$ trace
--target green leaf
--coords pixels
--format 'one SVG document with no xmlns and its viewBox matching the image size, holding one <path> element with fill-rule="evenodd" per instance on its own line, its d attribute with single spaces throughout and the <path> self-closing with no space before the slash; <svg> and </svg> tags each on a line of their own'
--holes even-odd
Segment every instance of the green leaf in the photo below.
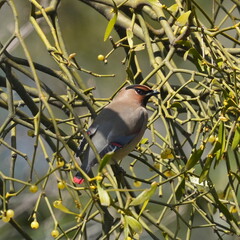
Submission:
<svg viewBox="0 0 240 240">
<path fill-rule="evenodd" d="M 129 46 L 132 50 L 133 47 L 133 33 L 131 29 L 132 28 L 127 28 L 126 31 L 127 38 Z"/>
<path fill-rule="evenodd" d="M 176 195 L 176 199 L 179 201 L 182 197 L 185 192 L 185 178 L 183 178 L 177 188 L 175 193 Z"/>
<path fill-rule="evenodd" d="M 118 13 L 118 9 L 117 6 L 113 0 L 114 7 L 113 11 L 114 13 L 113 17 L 111 19 L 108 23 L 107 27 L 105 31 L 104 37 L 104 41 L 106 41 L 109 37 L 114 27 L 117 20 Z"/>
<path fill-rule="evenodd" d="M 222 120 L 219 127 L 218 136 L 218 141 L 221 147 L 216 153 L 216 161 L 215 166 L 219 163 L 220 159 L 221 159 L 225 149 L 226 139 L 225 125 L 223 121 Z"/>
<path fill-rule="evenodd" d="M 143 229 L 142 230 L 142 226 L 141 224 L 138 220 L 131 216 L 125 215 L 124 217 L 125 221 L 135 233 L 141 233 Z"/>
<path fill-rule="evenodd" d="M 78 215 L 78 214 L 71 211 L 66 207 L 63 205 L 61 200 L 57 200 L 53 202 L 53 206 L 61 211 L 65 213 L 76 215 Z"/>
<path fill-rule="evenodd" d="M 207 157 L 207 158 L 202 171 L 200 175 L 199 180 L 200 183 L 204 181 L 205 181 L 209 174 L 210 168 L 213 161 L 213 156 L 211 156 Z"/>
<path fill-rule="evenodd" d="M 104 36 L 104 41 L 106 41 L 109 37 L 113 29 L 117 19 L 117 15 L 116 12 L 110 21 L 109 20 Z"/>
<path fill-rule="evenodd" d="M 189 170 L 196 165 L 196 164 L 200 159 L 202 155 L 203 151 L 203 148 L 201 148 L 199 149 L 194 151 L 190 157 L 186 164 L 186 170 Z"/>
<path fill-rule="evenodd" d="M 240 125 L 239 125 L 237 126 L 236 127 L 236 128 L 232 143 L 232 150 L 233 150 L 239 145 L 240 141 Z"/>
<path fill-rule="evenodd" d="M 220 211 L 221 212 L 223 213 L 227 220 L 229 220 L 229 221 L 233 219 L 233 217 L 226 206 L 219 200 L 219 197 L 215 189 L 213 188 L 211 188 L 211 193 L 217 205 L 217 206 Z"/>
<path fill-rule="evenodd" d="M 102 206 L 110 206 L 111 200 L 109 195 L 107 191 L 103 189 L 99 182 L 97 182 L 97 187 L 99 196 L 100 202 Z"/>
<path fill-rule="evenodd" d="M 111 160 L 114 153 L 115 152 L 110 152 L 106 154 L 105 154 L 103 158 L 102 158 L 100 163 L 99 166 L 98 172 L 102 172 L 103 168 L 107 165 L 110 160 Z"/>
<path fill-rule="evenodd" d="M 142 204 L 141 211 L 139 213 L 139 217 L 141 215 L 147 206 L 149 201 L 149 199 L 147 200 Z"/>
<path fill-rule="evenodd" d="M 189 17 L 191 13 L 191 10 L 188 11 L 179 16 L 176 21 L 176 25 L 181 26 L 179 27 L 185 26 L 188 21 Z"/>
<path fill-rule="evenodd" d="M 130 204 L 130 206 L 134 206 L 139 205 L 145 202 L 146 201 L 148 201 L 155 192 L 158 185 L 157 182 L 153 182 L 150 189 L 147 189 L 145 190 L 141 193 L 134 199 L 133 200 Z"/>
</svg>

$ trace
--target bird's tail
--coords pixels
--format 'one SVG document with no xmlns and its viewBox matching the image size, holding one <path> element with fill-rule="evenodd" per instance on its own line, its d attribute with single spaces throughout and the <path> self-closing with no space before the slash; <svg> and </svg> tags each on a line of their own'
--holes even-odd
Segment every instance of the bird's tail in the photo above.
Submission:
<svg viewBox="0 0 240 240">
<path fill-rule="evenodd" d="M 123 145 L 117 142 L 113 142 L 109 144 L 99 153 L 100 158 L 103 158 L 105 154 L 109 153 L 110 152 L 114 152 L 122 148 L 123 146 Z M 84 161 L 82 166 L 81 167 L 85 172 L 87 175 L 90 172 L 92 167 L 98 162 L 96 158 L 94 158 L 90 163 L 85 161 Z M 84 181 L 84 179 L 81 173 L 79 172 L 77 172 L 77 173 L 73 179 L 73 182 L 77 184 L 82 184 Z M 132 136 L 131 137 L 132 139 Z"/>
<path fill-rule="evenodd" d="M 73 179 L 73 182 L 77 184 L 82 184 L 84 181 L 84 179 L 80 172 L 77 172 L 77 173 Z"/>
</svg>

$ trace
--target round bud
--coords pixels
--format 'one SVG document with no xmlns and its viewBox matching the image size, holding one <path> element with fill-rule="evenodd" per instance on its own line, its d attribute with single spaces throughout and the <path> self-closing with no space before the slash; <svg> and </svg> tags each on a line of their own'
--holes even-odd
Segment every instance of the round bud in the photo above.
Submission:
<svg viewBox="0 0 240 240">
<path fill-rule="evenodd" d="M 210 135 L 208 139 L 208 142 L 213 143 L 216 141 L 216 137 L 214 135 Z"/>
<path fill-rule="evenodd" d="M 57 167 L 63 167 L 65 163 L 62 159 L 58 159 L 60 160 L 57 160 Z"/>
<path fill-rule="evenodd" d="M 35 135 L 33 130 L 28 130 L 27 135 L 30 137 L 34 137 L 34 135 Z"/>
<path fill-rule="evenodd" d="M 104 55 L 100 55 L 102 54 L 98 55 L 98 57 L 97 57 L 99 61 L 104 61 L 105 59 Z"/>
<path fill-rule="evenodd" d="M 60 181 L 60 183 L 59 181 L 57 185 L 59 190 L 60 188 L 61 190 L 65 188 L 66 186 L 65 182 L 64 181 Z"/>
<path fill-rule="evenodd" d="M 30 192 L 34 193 L 38 191 L 38 189 L 37 185 L 31 185 L 29 189 Z"/>
<path fill-rule="evenodd" d="M 138 181 L 134 181 L 134 183 L 133 183 L 135 187 L 140 187 L 142 184 L 142 182 Z"/>
<path fill-rule="evenodd" d="M 39 224 L 35 219 L 32 223 L 31 221 L 31 228 L 34 229 L 38 229 L 39 228 Z"/>
<path fill-rule="evenodd" d="M 51 233 L 52 237 L 56 238 L 57 236 L 58 238 L 59 234 L 58 230 L 54 229 Z"/>
<path fill-rule="evenodd" d="M 6 213 L 6 216 L 10 218 L 13 218 L 14 216 L 14 210 L 10 209 L 8 209 Z"/>
<path fill-rule="evenodd" d="M 10 221 L 10 217 L 6 216 L 2 216 L 2 221 L 6 223 Z"/>
</svg>

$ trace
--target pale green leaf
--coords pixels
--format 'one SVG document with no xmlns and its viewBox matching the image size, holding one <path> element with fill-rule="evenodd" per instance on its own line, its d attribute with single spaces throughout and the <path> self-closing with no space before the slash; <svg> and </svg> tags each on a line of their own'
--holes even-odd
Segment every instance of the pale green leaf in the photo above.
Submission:
<svg viewBox="0 0 240 240">
<path fill-rule="evenodd" d="M 133 47 L 133 33 L 131 29 L 132 28 L 127 28 L 126 33 L 129 46 L 132 50 Z"/>
<path fill-rule="evenodd" d="M 125 215 L 124 217 L 125 221 L 135 233 L 141 233 L 143 229 L 142 230 L 142 226 L 140 222 L 133 217 L 131 216 Z"/>
<path fill-rule="evenodd" d="M 53 206 L 63 212 L 66 213 L 70 214 L 77 215 L 77 214 L 71 211 L 65 206 L 63 205 L 61 200 L 57 200 L 53 202 Z"/>
<path fill-rule="evenodd" d="M 111 201 L 110 198 L 110 197 L 107 191 L 103 189 L 101 185 L 100 186 L 99 182 L 97 182 L 97 187 L 99 196 L 100 202 L 102 206 L 110 206 Z"/>
<path fill-rule="evenodd" d="M 133 200 L 130 204 L 132 206 L 140 205 L 141 204 L 145 202 L 146 201 L 148 201 L 155 192 L 158 185 L 156 182 L 153 182 L 150 189 L 147 189 L 145 190 L 141 193 L 134 199 Z"/>
</svg>

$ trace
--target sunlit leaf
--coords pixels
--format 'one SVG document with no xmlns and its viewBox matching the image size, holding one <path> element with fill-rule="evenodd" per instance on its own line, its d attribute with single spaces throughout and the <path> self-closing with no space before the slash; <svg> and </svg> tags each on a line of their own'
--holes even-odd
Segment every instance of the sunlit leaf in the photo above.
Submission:
<svg viewBox="0 0 240 240">
<path fill-rule="evenodd" d="M 172 12 L 176 12 L 178 9 L 178 4 L 174 4 L 169 7 L 167 9 Z"/>
<path fill-rule="evenodd" d="M 147 206 L 149 201 L 149 199 L 144 202 L 143 203 L 141 207 L 141 209 L 139 213 L 139 217 L 141 215 Z"/>
<path fill-rule="evenodd" d="M 150 189 L 147 189 L 145 190 L 141 193 L 134 199 L 133 200 L 130 204 L 130 206 L 134 206 L 139 205 L 150 199 L 151 197 L 155 192 L 158 185 L 156 182 L 153 182 Z"/>
<path fill-rule="evenodd" d="M 53 202 L 53 206 L 61 211 L 69 214 L 77 215 L 79 215 L 71 211 L 61 203 L 63 202 L 59 200 L 57 200 Z"/>
<path fill-rule="evenodd" d="M 140 222 L 138 220 L 131 216 L 125 215 L 124 217 L 125 221 L 135 233 L 141 233 L 142 231 L 142 226 Z"/>
<path fill-rule="evenodd" d="M 181 26 L 179 27 L 185 26 L 188 21 L 189 17 L 191 13 L 191 10 L 188 11 L 179 16 L 176 21 L 176 25 Z"/>
<path fill-rule="evenodd" d="M 240 125 L 236 126 L 235 134 L 234 135 L 232 144 L 232 148 L 233 150 L 239 145 L 240 141 Z"/>
<path fill-rule="evenodd" d="M 107 27 L 105 31 L 104 37 L 104 41 L 106 41 L 109 37 L 114 27 L 117 20 L 118 13 L 118 9 L 114 1 L 113 0 L 114 7 L 113 11 L 114 13 L 113 17 L 111 19 L 108 23 Z"/>
</svg>

